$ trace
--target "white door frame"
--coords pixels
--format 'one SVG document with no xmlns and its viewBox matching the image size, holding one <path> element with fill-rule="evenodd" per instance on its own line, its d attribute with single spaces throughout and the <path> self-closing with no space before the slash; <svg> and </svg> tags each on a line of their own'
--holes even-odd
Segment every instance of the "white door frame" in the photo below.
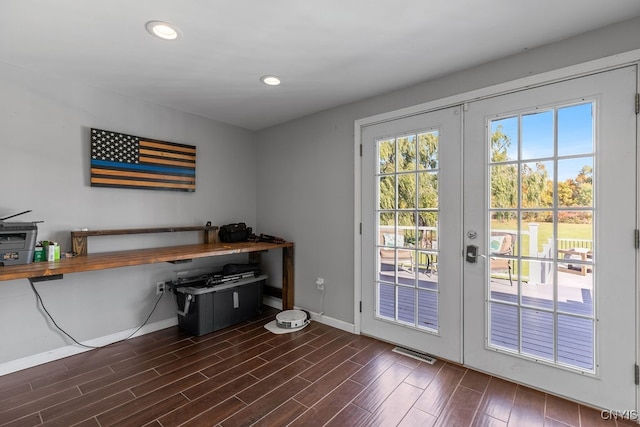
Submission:
<svg viewBox="0 0 640 427">
<path fill-rule="evenodd" d="M 362 187 L 361 177 L 362 169 L 361 160 L 362 128 L 374 124 L 440 109 L 513 92 L 525 88 L 529 88 L 596 72 L 640 63 L 640 48 L 628 52 L 591 61 L 491 86 L 401 109 L 359 119 L 354 122 L 354 332 L 359 335 L 361 331 L 360 297 L 362 290 L 362 279 L 361 275 L 362 261 L 361 227 L 362 209 L 361 203 Z M 639 311 L 640 305 L 640 272 L 637 272 L 636 289 L 636 316 L 640 317 Z M 640 364 L 640 327 L 638 327 L 636 340 L 637 344 L 636 357 L 636 365 Z M 640 392 L 638 398 L 636 409 L 640 408 Z M 636 227 L 640 224 L 640 208 L 638 216 Z M 640 174 L 636 173 L 637 179 L 640 184 Z M 640 124 L 636 134 L 640 136 Z M 640 258 L 640 252 L 636 256 Z M 640 321 L 638 317 L 636 324 Z"/>
</svg>

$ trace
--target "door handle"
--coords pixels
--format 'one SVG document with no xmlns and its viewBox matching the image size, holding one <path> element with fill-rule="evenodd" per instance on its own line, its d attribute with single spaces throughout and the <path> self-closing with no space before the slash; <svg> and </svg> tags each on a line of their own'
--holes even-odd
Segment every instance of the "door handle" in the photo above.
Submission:
<svg viewBox="0 0 640 427">
<path fill-rule="evenodd" d="M 486 256 L 482 254 L 479 254 L 478 251 L 479 250 L 477 245 L 467 245 L 465 253 L 465 256 L 466 262 L 473 263 L 477 263 L 477 261 L 479 257 L 486 258 Z"/>
<path fill-rule="evenodd" d="M 466 250 L 466 262 L 473 263 L 477 263 L 478 251 L 478 246 L 476 245 L 467 245 Z"/>
</svg>

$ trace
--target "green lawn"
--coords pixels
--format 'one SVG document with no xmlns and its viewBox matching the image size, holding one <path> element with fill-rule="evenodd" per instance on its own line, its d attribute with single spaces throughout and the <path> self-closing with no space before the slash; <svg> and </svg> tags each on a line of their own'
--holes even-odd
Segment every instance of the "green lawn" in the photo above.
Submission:
<svg viewBox="0 0 640 427">
<path fill-rule="evenodd" d="M 590 224 L 578 224 L 560 223 L 558 226 L 558 237 L 562 239 L 593 240 L 592 227 Z M 541 252 L 545 243 L 553 236 L 553 223 L 545 222 L 538 222 L 538 251 Z M 503 221 L 491 220 L 491 230 L 517 230 L 517 220 Z M 522 255 L 528 255 L 529 241 L 529 234 L 522 234 L 521 245 L 522 251 Z M 521 232 L 529 232 L 528 223 L 524 223 Z"/>
</svg>

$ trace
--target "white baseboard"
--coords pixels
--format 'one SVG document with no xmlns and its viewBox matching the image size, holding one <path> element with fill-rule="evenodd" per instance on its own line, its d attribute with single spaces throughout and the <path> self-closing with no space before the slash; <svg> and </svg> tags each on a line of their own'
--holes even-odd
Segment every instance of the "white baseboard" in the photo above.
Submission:
<svg viewBox="0 0 640 427">
<path fill-rule="evenodd" d="M 83 347 L 74 344 L 45 352 L 0 364 L 0 376 L 32 367 L 87 351 L 92 349 Z M 85 345 L 99 347 L 123 340 L 129 337 L 137 328 L 130 329 L 105 336 L 81 342 Z M 149 324 L 144 326 L 132 336 L 132 338 L 143 335 L 177 325 L 178 321 L 177 317 L 170 318 Z"/>
<path fill-rule="evenodd" d="M 280 310 L 282 310 L 282 301 L 281 299 L 270 296 L 264 296 L 263 299 L 263 304 L 270 307 Z"/>
<path fill-rule="evenodd" d="M 308 311 L 311 316 L 311 320 L 352 333 L 355 333 L 355 326 L 347 322 L 326 316 L 326 315 L 310 311 L 300 307 L 295 306 L 294 308 L 302 310 Z M 264 304 L 270 307 L 282 310 L 282 301 L 281 299 L 269 296 L 265 296 L 263 300 Z"/>
<path fill-rule="evenodd" d="M 355 326 L 347 322 L 341 320 L 326 316 L 326 315 L 309 311 L 311 315 L 311 319 L 318 322 L 350 333 L 355 334 Z"/>
</svg>

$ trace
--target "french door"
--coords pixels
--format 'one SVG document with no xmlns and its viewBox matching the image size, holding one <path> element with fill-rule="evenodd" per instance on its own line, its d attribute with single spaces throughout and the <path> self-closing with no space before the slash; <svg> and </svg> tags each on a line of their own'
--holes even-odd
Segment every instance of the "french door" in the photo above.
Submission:
<svg viewBox="0 0 640 427">
<path fill-rule="evenodd" d="M 368 178 L 362 190 L 363 216 L 363 277 L 361 332 L 407 348 L 461 362 L 461 313 L 462 267 L 460 263 L 461 243 L 461 163 L 461 109 L 456 107 L 387 122 L 367 127 L 362 131 L 363 153 L 363 176 Z"/>
<path fill-rule="evenodd" d="M 633 107 L 637 67 L 628 67 L 504 95 L 364 127 L 362 131 L 362 242 L 361 333 L 606 409 L 624 410 L 636 408 L 635 362 L 636 356 L 636 251 L 633 244 L 636 225 L 636 117 Z"/>
<path fill-rule="evenodd" d="M 636 220 L 636 164 L 634 95 L 636 84 L 636 67 L 629 67 L 471 103 L 465 113 L 465 179 L 464 213 L 465 245 L 477 246 L 479 255 L 464 263 L 464 361 L 466 365 L 606 409 L 634 409 L 636 404 L 634 377 L 636 338 L 635 314 L 636 300 L 634 232 Z"/>
</svg>

